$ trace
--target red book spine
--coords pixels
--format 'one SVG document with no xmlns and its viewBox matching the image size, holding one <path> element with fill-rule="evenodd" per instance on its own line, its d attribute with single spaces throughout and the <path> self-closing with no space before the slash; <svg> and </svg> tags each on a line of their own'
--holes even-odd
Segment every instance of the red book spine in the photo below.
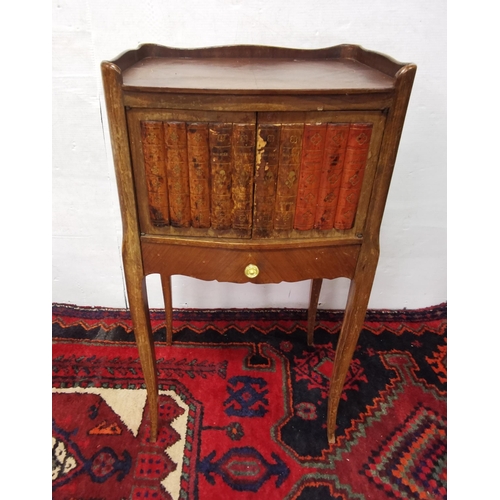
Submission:
<svg viewBox="0 0 500 500">
<path fill-rule="evenodd" d="M 302 147 L 302 156 L 299 180 L 297 202 L 294 223 L 294 228 L 300 230 L 311 230 L 314 226 L 317 204 L 319 183 L 321 172 L 325 142 L 326 128 L 326 123 L 324 124 L 305 124 Z"/>
<path fill-rule="evenodd" d="M 334 223 L 334 229 L 350 229 L 353 227 L 358 204 L 361 192 L 362 183 L 367 162 L 372 131 L 372 124 L 367 123 L 351 124 L 348 138 L 339 196 Z"/>
<path fill-rule="evenodd" d="M 257 131 L 257 143 L 256 160 L 255 183 L 254 206 L 254 234 L 257 236 L 266 237 L 270 235 L 273 229 L 274 223 L 274 214 L 278 165 L 279 157 L 280 125 L 272 124 L 259 124 Z"/>
<path fill-rule="evenodd" d="M 189 171 L 190 205 L 191 211 L 192 227 L 197 228 L 209 228 L 211 223 L 210 216 L 210 169 L 209 156 L 208 133 L 208 123 L 192 123 L 188 125 L 187 134 L 187 144 Z"/>
<path fill-rule="evenodd" d="M 276 200 L 274 220 L 274 228 L 278 230 L 292 230 L 293 226 L 296 207 L 296 203 L 301 157 L 303 134 L 303 125 L 282 124 L 281 131 L 279 154 L 279 164 L 278 177 L 276 191 Z"/>
<path fill-rule="evenodd" d="M 250 230 L 252 226 L 252 208 L 253 186 L 254 179 L 253 175 L 255 159 L 255 125 L 251 124 L 244 124 L 234 123 L 233 128 L 233 163 L 232 186 L 233 209 L 232 218 L 232 227 L 235 229 L 241 229 Z"/>
<path fill-rule="evenodd" d="M 315 228 L 322 230 L 329 230 L 333 228 L 337 204 L 339 196 L 340 184 L 344 162 L 348 135 L 350 127 L 348 123 L 328 123 L 327 128 L 325 146 L 317 207 L 315 219 Z"/>
<path fill-rule="evenodd" d="M 168 179 L 169 202 L 171 225 L 175 227 L 189 227 L 191 223 L 190 210 L 189 175 L 188 170 L 187 149 L 186 126 L 185 122 L 164 122 L 165 140 L 167 152 L 166 167 Z"/>
<path fill-rule="evenodd" d="M 152 224 L 156 226 L 165 226 L 169 224 L 169 210 L 167 181 L 165 169 L 165 151 L 163 122 L 147 121 L 141 123 L 141 134 L 148 199 L 150 219 Z"/>
<path fill-rule="evenodd" d="M 213 229 L 230 229 L 232 224 L 232 198 L 231 191 L 233 164 L 232 153 L 232 123 L 211 123 L 209 133 L 209 141 L 211 156 L 211 181 L 212 185 L 211 202 L 211 224 Z"/>
</svg>

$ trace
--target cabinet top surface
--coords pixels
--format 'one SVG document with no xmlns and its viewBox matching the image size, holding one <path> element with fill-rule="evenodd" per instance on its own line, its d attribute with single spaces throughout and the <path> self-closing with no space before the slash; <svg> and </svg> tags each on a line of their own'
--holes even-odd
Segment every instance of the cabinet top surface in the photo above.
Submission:
<svg viewBox="0 0 500 500">
<path fill-rule="evenodd" d="M 213 93 L 233 91 L 247 93 L 284 93 L 288 92 L 299 93 L 374 93 L 391 91 L 394 87 L 394 79 L 378 70 L 352 59 L 316 59 L 304 60 L 288 58 L 255 58 L 221 57 L 206 58 L 190 57 L 148 57 L 140 60 L 123 71 L 123 85 L 125 90 L 148 90 L 168 92 L 180 91 Z"/>
</svg>

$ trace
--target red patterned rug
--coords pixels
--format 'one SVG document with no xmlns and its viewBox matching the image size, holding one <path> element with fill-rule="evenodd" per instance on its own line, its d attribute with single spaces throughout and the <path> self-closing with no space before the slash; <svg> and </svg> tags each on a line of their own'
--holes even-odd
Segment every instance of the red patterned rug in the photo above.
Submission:
<svg viewBox="0 0 500 500">
<path fill-rule="evenodd" d="M 160 431 L 157 443 L 148 443 L 149 420 L 142 374 L 128 313 L 123 310 L 79 307 L 53 304 L 53 498 L 57 500 L 188 499 L 343 500 L 446 499 L 446 304 L 422 310 L 369 311 L 347 379 L 339 411 L 336 445 L 328 446 L 326 434 L 326 398 L 333 357 L 343 313 L 319 310 L 314 347 L 307 347 L 305 310 L 237 310 L 219 311 L 181 310 L 174 312 L 174 347 L 166 347 L 162 311 L 152 311 L 160 387 Z"/>
</svg>

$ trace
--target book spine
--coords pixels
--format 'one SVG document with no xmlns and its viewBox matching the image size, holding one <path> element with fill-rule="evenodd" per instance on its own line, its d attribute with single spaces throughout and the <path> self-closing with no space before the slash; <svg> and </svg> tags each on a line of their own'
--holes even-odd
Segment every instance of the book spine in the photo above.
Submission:
<svg viewBox="0 0 500 500">
<path fill-rule="evenodd" d="M 348 123 L 328 123 L 327 128 L 325 142 L 325 146 L 318 198 L 318 202 L 315 219 L 315 223 L 314 228 L 322 230 L 328 230 L 333 229 L 335 216 L 339 195 L 340 185 L 344 163 L 348 135 L 350 127 Z"/>
<path fill-rule="evenodd" d="M 191 223 L 190 211 L 189 176 L 188 170 L 187 151 L 186 124 L 183 122 L 165 122 L 164 126 L 165 140 L 167 153 L 166 166 L 168 180 L 168 184 L 170 215 L 171 225 L 175 227 L 189 227 Z"/>
<path fill-rule="evenodd" d="M 208 123 L 190 123 L 187 129 L 187 149 L 189 169 L 189 178 L 191 221 L 192 227 L 197 228 L 209 228 L 211 224 L 210 213 L 210 167 L 209 156 L 208 127 Z"/>
<path fill-rule="evenodd" d="M 303 137 L 301 162 L 296 209 L 294 221 L 294 228 L 300 230 L 311 230 L 314 226 L 317 204 L 319 186 L 324 150 L 326 130 L 326 123 L 324 124 L 305 124 Z"/>
<path fill-rule="evenodd" d="M 372 124 L 366 123 L 360 124 L 351 124 L 348 139 L 338 201 L 334 224 L 335 229 L 351 229 L 353 226 L 357 208 L 361 192 L 362 183 L 367 162 L 372 131 Z"/>
<path fill-rule="evenodd" d="M 231 194 L 232 176 L 233 165 L 232 160 L 232 123 L 211 123 L 209 131 L 209 141 L 211 157 L 211 182 L 212 186 L 211 199 L 211 224 L 213 229 L 230 229 L 232 222 L 232 198 Z"/>
<path fill-rule="evenodd" d="M 300 167 L 304 124 L 298 125 L 282 124 L 281 129 L 279 153 L 279 161 L 274 220 L 274 229 L 279 230 L 289 230 L 293 229 Z"/>
<path fill-rule="evenodd" d="M 237 229 L 251 230 L 252 225 L 252 217 L 253 177 L 255 158 L 255 125 L 251 124 L 233 124 L 233 163 L 232 186 L 233 214 L 232 212 L 232 228 Z"/>
<path fill-rule="evenodd" d="M 274 124 L 259 124 L 257 130 L 257 140 L 255 180 L 254 209 L 254 235 L 264 237 L 270 236 L 274 225 L 274 213 L 276 194 L 277 173 L 278 169 L 280 133 L 281 126 Z"/>
<path fill-rule="evenodd" d="M 151 223 L 156 226 L 165 226 L 169 224 L 169 211 L 167 182 L 165 168 L 165 152 L 163 122 L 147 121 L 141 123 L 141 134 L 148 198 L 149 212 Z"/>
</svg>

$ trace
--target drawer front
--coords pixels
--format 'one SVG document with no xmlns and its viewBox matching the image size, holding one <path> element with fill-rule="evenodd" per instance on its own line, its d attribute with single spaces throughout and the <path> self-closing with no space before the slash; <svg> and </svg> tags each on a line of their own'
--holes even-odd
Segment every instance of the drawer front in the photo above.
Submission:
<svg viewBox="0 0 500 500">
<path fill-rule="evenodd" d="M 165 276 L 178 275 L 188 276 L 204 280 L 216 280 L 222 282 L 244 283 L 248 282 L 261 283 L 278 283 L 284 281 L 292 282 L 316 278 L 332 279 L 339 277 L 352 278 L 360 248 L 360 245 L 331 246 L 308 248 L 265 249 L 253 250 L 190 246 L 179 244 L 162 244 L 142 242 L 142 251 L 145 274 L 158 273 Z"/>
</svg>

